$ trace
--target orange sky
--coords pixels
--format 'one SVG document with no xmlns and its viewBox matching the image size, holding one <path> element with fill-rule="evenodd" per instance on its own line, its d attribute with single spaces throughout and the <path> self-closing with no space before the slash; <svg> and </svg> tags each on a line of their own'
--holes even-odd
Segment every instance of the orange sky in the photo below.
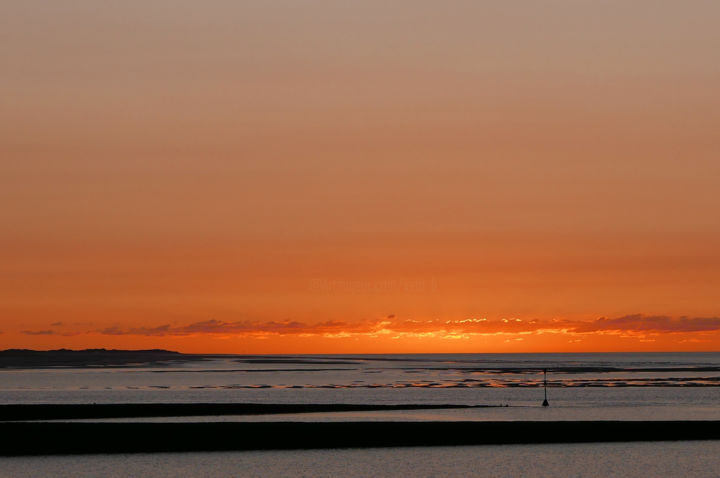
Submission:
<svg viewBox="0 0 720 478">
<path fill-rule="evenodd" d="M 131 1 L 100 5 L 90 0 L 8 2 L 0 7 L 2 73 L 0 84 L 0 348 L 162 347 L 191 352 L 286 353 L 361 352 L 493 352 L 634 350 L 720 350 L 720 176 L 719 3 L 712 1 L 529 1 L 385 2 L 285 1 L 261 2 Z"/>
</svg>

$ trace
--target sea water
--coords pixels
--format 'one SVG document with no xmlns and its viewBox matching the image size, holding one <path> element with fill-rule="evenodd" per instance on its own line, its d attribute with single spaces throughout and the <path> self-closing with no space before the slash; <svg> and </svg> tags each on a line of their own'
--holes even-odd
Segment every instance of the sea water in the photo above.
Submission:
<svg viewBox="0 0 720 478">
<path fill-rule="evenodd" d="M 200 478 L 255 477 L 343 477 L 347 478 L 374 477 L 479 477 L 515 477 L 558 478 L 604 477 L 623 478 L 674 477 L 717 478 L 720 467 L 720 441 L 701 442 L 611 443 L 552 445 L 509 445 L 409 448 L 387 448 L 278 451 L 178 453 L 20 457 L 0 458 L 0 478 L 50 477 L 59 478 L 88 478 L 93 477 L 114 478 L 141 477 L 155 478 L 186 477 Z"/>
<path fill-rule="evenodd" d="M 386 355 L 219 356 L 157 364 L 139 364 L 124 367 L 9 369 L 0 370 L 0 403 L 142 403 L 147 402 L 429 404 L 488 405 L 493 407 L 468 409 L 325 413 L 287 415 L 124 419 L 132 421 L 326 420 L 720 420 L 720 353 L 634 353 L 630 354 L 510 354 Z M 567 444 L 283 451 L 15 457 L 0 457 L 0 478 L 49 476 L 58 477 L 232 477 L 339 476 L 496 477 L 519 476 L 552 477 L 717 477 L 720 469 L 720 441 L 693 441 L 689 442 Z M 544 394 L 544 369 L 548 369 L 548 408 L 540 406 Z"/>
<path fill-rule="evenodd" d="M 720 419 L 720 353 L 613 353 L 597 354 L 312 355 L 292 356 L 218 356 L 158 364 L 123 367 L 81 368 L 0 369 L 0 403 L 145 403 L 149 402 L 270 403 L 424 404 L 491 405 L 491 408 L 311 414 L 307 415 L 256 417 L 252 419 L 341 420 L 349 419 L 376 420 L 398 419 L 415 420 L 668 420 Z M 547 371 L 549 408 L 542 407 L 545 368 Z M 215 417 L 204 419 L 222 420 L 251 419 L 246 417 Z"/>
</svg>

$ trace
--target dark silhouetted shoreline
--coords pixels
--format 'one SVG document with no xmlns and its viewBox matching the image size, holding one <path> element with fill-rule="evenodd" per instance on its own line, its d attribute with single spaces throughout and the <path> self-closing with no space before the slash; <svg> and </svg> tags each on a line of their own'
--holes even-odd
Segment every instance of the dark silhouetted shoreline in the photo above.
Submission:
<svg viewBox="0 0 720 478">
<path fill-rule="evenodd" d="M 144 404 L 18 404 L 0 405 L 0 421 L 66 420 L 79 419 L 88 419 L 205 416 L 252 415 L 313 413 L 342 412 L 453 409 L 484 408 L 497 407 L 490 405 L 410 404 L 380 405 L 372 404 L 263 404 L 241 403 L 148 403 Z"/>
<path fill-rule="evenodd" d="M 720 421 L 561 421 L 557 422 L 226 422 L 204 423 L 126 423 L 8 422 L 0 424 L 0 455 L 9 455 L 210 451 L 334 448 L 476 445 L 503 444 L 568 443 L 692 440 L 720 440 Z"/>
<path fill-rule="evenodd" d="M 159 349 L 141 350 L 121 350 L 93 349 L 75 350 L 63 349 L 44 351 L 21 349 L 10 349 L 0 351 L 0 368 L 73 368 L 96 367 L 132 367 L 136 366 L 163 365 L 179 361 L 204 360 L 207 356 L 183 354 L 178 352 Z"/>
</svg>

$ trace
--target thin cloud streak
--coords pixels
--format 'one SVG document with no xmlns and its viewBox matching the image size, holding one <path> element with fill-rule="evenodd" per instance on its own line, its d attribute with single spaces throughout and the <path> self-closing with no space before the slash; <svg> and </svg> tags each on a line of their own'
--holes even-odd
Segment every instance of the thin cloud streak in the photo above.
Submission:
<svg viewBox="0 0 720 478">
<path fill-rule="evenodd" d="M 330 321 L 315 323 L 306 323 L 295 321 L 224 321 L 213 319 L 197 322 L 182 326 L 163 325 L 155 327 L 139 327 L 130 328 L 112 327 L 90 332 L 106 335 L 169 336 L 210 335 L 230 335 L 251 337 L 296 335 L 305 337 L 318 336 L 329 338 L 346 338 L 356 336 L 376 336 L 460 338 L 464 336 L 471 336 L 566 334 L 683 333 L 708 332 L 720 331 L 720 317 L 694 317 L 646 316 L 639 313 L 610 319 L 604 317 L 591 321 L 574 321 L 563 319 L 541 320 L 526 320 L 514 318 L 495 319 L 431 320 L 399 320 L 389 319 L 354 322 Z M 61 334 L 55 331 L 46 330 L 42 331 L 22 331 L 26 334 L 37 335 Z"/>
<path fill-rule="evenodd" d="M 30 330 L 24 330 L 20 332 L 25 335 L 55 335 L 58 333 L 52 330 L 34 330 L 36 331 Z"/>
<path fill-rule="evenodd" d="M 613 319 L 601 318 L 587 324 L 576 327 L 576 332 L 591 332 L 612 330 L 627 331 L 668 333 L 677 332 L 694 332 L 715 331 L 720 330 L 720 317 L 684 317 L 674 318 L 667 316 L 647 316 L 636 314 Z"/>
</svg>

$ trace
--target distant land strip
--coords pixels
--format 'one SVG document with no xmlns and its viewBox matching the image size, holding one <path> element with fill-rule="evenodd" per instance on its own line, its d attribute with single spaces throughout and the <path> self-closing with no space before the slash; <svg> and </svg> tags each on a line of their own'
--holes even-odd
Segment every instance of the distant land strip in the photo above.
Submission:
<svg viewBox="0 0 720 478">
<path fill-rule="evenodd" d="M 159 349 L 141 350 L 118 350 L 96 349 L 73 350 L 63 349 L 43 351 L 20 349 L 10 349 L 0 351 L 0 368 L 18 369 L 31 368 L 73 368 L 96 367 L 129 367 L 152 366 L 166 366 L 174 363 L 204 360 L 212 356 L 200 355 L 188 355 L 177 352 Z"/>
<path fill-rule="evenodd" d="M 440 404 L 390 404 L 386 405 L 368 404 L 264 404 L 242 403 L 145 403 L 141 404 L 14 404 L 0 405 L 0 421 L 20 421 L 124 418 L 208 416 L 286 414 L 336 412 L 379 411 L 481 408 L 497 407 L 501 405 L 462 405 Z"/>
<path fill-rule="evenodd" d="M 613 442 L 688 440 L 720 440 L 720 421 L 561 421 L 557 422 L 220 422 L 198 423 L 89 423 L 55 422 L 0 422 L 0 455 L 41 455 L 46 454 L 119 453 L 307 449 L 512 444 Z"/>
</svg>

